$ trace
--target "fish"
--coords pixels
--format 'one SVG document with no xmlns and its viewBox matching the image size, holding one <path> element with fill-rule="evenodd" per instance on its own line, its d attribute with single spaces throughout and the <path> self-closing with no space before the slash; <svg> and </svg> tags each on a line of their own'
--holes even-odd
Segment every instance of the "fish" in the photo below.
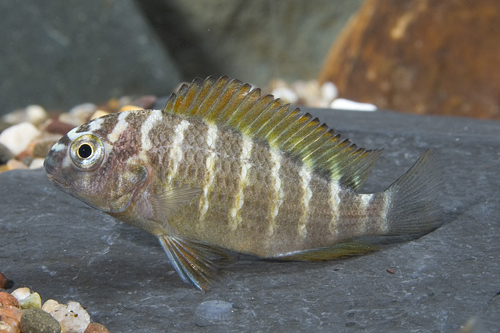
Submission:
<svg viewBox="0 0 500 333">
<path fill-rule="evenodd" d="M 205 79 L 197 78 L 170 95 L 163 110 L 137 110 L 111 114 L 93 120 L 71 130 L 52 147 L 43 164 L 48 177 L 57 188 L 95 208 L 157 237 L 168 258 L 183 281 L 204 291 L 210 288 L 220 269 L 240 253 L 266 259 L 299 261 L 330 260 L 369 253 L 380 248 L 373 239 L 396 237 L 419 237 L 436 229 L 442 224 L 442 213 L 437 197 L 442 185 L 443 168 L 436 149 L 429 148 L 407 172 L 385 190 L 377 193 L 359 193 L 382 150 L 360 148 L 318 119 L 237 79 L 211 76 Z"/>
</svg>

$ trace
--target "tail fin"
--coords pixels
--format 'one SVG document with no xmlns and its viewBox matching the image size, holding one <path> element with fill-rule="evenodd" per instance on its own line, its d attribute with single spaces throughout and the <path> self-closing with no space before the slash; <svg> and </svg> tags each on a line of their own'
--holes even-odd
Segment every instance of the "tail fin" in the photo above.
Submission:
<svg viewBox="0 0 500 333">
<path fill-rule="evenodd" d="M 442 210 L 436 200 L 443 183 L 443 169 L 435 149 L 429 149 L 419 158 L 412 168 L 385 190 L 389 202 L 389 206 L 387 210 L 388 236 L 403 236 L 418 237 L 431 231 L 439 227 L 442 223 Z"/>
</svg>

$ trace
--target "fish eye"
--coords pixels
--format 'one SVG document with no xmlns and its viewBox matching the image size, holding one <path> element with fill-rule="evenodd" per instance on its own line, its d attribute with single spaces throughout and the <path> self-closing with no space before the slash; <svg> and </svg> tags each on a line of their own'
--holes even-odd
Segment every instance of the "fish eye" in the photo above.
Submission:
<svg viewBox="0 0 500 333">
<path fill-rule="evenodd" d="M 89 134 L 85 134 L 74 140 L 71 146 L 70 153 L 71 158 L 75 165 L 79 167 L 84 169 L 88 169 L 99 166 L 104 156 L 104 147 L 100 139 L 93 135 Z"/>
<path fill-rule="evenodd" d="M 81 145 L 80 146 L 78 149 L 78 154 L 81 158 L 85 159 L 91 157 L 93 152 L 93 148 L 89 144 L 85 143 Z"/>
</svg>

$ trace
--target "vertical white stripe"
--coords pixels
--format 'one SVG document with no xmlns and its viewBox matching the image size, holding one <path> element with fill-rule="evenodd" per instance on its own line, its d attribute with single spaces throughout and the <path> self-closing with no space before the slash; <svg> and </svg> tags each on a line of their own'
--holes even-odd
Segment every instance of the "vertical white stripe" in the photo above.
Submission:
<svg viewBox="0 0 500 333">
<path fill-rule="evenodd" d="M 334 181 L 330 181 L 330 206 L 332 217 L 329 226 L 330 231 L 334 236 L 338 235 L 339 230 L 338 229 L 338 225 L 340 214 L 340 208 L 341 200 L 339 195 L 341 190 L 341 188 L 338 183 Z"/>
<path fill-rule="evenodd" d="M 95 119 L 89 123 L 89 127 L 88 131 L 84 132 L 81 132 L 77 133 L 77 132 L 81 127 L 82 126 L 76 127 L 71 130 L 66 134 L 68 138 L 72 141 L 76 140 L 79 137 L 85 134 L 93 134 L 92 132 L 96 131 L 100 129 L 103 122 L 103 118 L 97 118 Z"/>
<path fill-rule="evenodd" d="M 121 112 L 119 116 L 118 115 L 118 120 L 111 133 L 107 136 L 108 140 L 111 144 L 115 143 L 119 138 L 122 133 L 126 130 L 129 124 L 126 120 L 126 118 L 129 114 L 129 112 Z"/>
<path fill-rule="evenodd" d="M 383 197 L 382 204 L 383 206 L 381 210 L 380 219 L 380 230 L 381 234 L 387 234 L 389 231 L 389 227 L 387 219 L 387 215 L 389 207 L 390 195 L 387 193 L 383 193 Z"/>
<path fill-rule="evenodd" d="M 373 197 L 373 194 L 360 194 L 358 198 L 359 198 L 359 207 L 358 205 L 360 219 L 359 224 L 359 229 L 360 235 L 362 235 L 366 233 L 367 225 L 367 223 L 369 219 L 368 212 L 368 208 Z"/>
<path fill-rule="evenodd" d="M 170 184 L 173 178 L 177 175 L 178 167 L 183 158 L 182 142 L 184 138 L 184 134 L 191 122 L 182 119 L 181 123 L 175 126 L 173 140 L 170 149 L 169 157 L 170 167 L 169 173 L 167 179 L 167 184 Z"/>
<path fill-rule="evenodd" d="M 239 178 L 239 184 L 237 193 L 234 201 L 232 207 L 229 212 L 230 224 L 230 228 L 235 231 L 242 220 L 240 213 L 244 203 L 244 190 L 246 186 L 250 172 L 251 165 L 250 163 L 250 159 L 253 146 L 253 142 L 252 139 L 243 135 L 242 150 L 239 158 L 241 167 Z"/>
<path fill-rule="evenodd" d="M 90 122 L 89 132 L 93 132 L 100 129 L 102 124 L 104 123 L 103 118 L 97 118 Z"/>
<path fill-rule="evenodd" d="M 141 127 L 141 139 L 142 151 L 148 151 L 152 148 L 152 144 L 150 138 L 149 139 L 149 134 L 154 125 L 161 121 L 162 117 L 162 114 L 160 110 L 151 110 L 150 114 L 146 120 L 143 123 Z"/>
<path fill-rule="evenodd" d="M 271 187 L 274 192 L 272 196 L 271 202 L 270 217 L 270 224 L 268 228 L 268 235 L 272 236 L 276 227 L 276 217 L 278 216 L 280 207 L 283 202 L 283 198 L 284 194 L 281 184 L 280 172 L 281 164 L 281 156 L 279 151 L 271 147 L 270 150 L 270 159 L 272 164 L 270 173 L 271 179 Z"/>
<path fill-rule="evenodd" d="M 206 139 L 206 143 L 208 147 L 208 151 L 209 155 L 206 160 L 205 165 L 206 168 L 205 173 L 205 182 L 203 188 L 203 192 L 200 201 L 200 222 L 203 222 L 204 220 L 210 204 L 208 196 L 212 189 L 213 182 L 215 177 L 215 165 L 216 157 L 215 148 L 218 134 L 218 130 L 216 125 L 208 125 L 208 129 Z"/>
<path fill-rule="evenodd" d="M 302 239 L 305 239 L 307 235 L 307 231 L 306 227 L 309 220 L 309 206 L 310 200 L 312 196 L 312 192 L 310 188 L 311 173 L 307 166 L 303 165 L 299 173 L 301 181 L 302 197 L 302 203 L 303 211 L 299 221 L 298 227 L 298 231 L 299 235 Z"/>
</svg>

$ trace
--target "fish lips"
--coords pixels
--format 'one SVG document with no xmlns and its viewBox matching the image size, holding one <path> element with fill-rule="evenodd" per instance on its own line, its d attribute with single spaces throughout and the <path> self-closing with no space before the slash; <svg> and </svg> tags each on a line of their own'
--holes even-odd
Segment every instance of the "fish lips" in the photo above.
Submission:
<svg viewBox="0 0 500 333">
<path fill-rule="evenodd" d="M 45 159 L 44 163 L 44 167 L 47 175 L 49 179 L 54 185 L 62 190 L 66 190 L 70 185 L 58 176 L 61 172 L 61 168 L 60 164 L 63 157 L 61 153 L 53 150 L 51 150 Z"/>
</svg>

